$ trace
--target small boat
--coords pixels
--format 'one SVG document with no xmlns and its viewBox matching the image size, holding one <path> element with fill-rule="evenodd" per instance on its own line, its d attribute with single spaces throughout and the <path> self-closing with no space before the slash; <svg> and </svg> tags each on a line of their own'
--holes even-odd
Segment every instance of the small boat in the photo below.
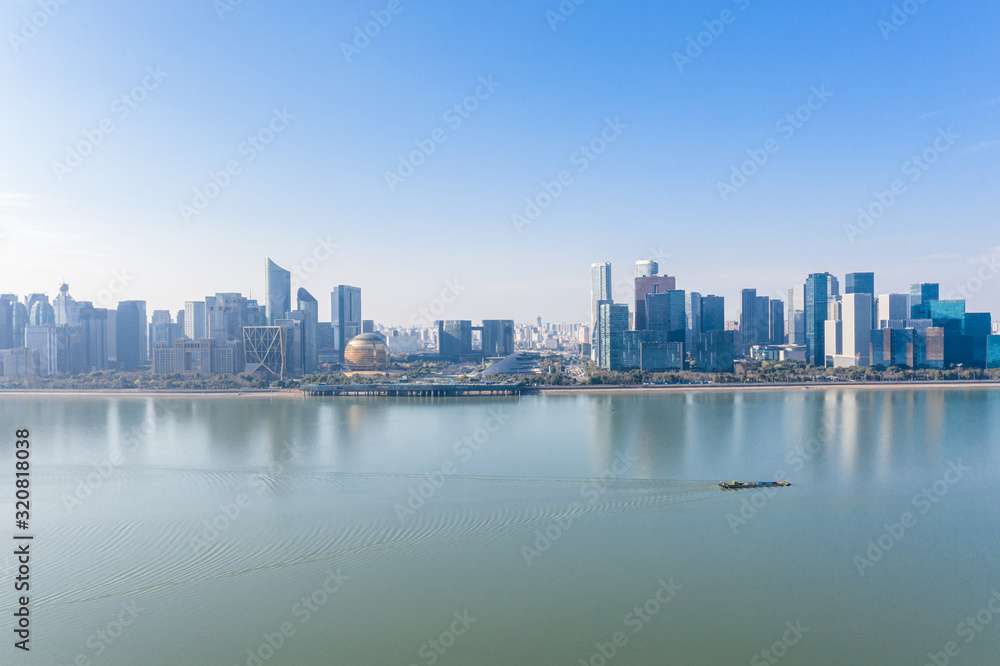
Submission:
<svg viewBox="0 0 1000 666">
<path fill-rule="evenodd" d="M 735 490 L 749 488 L 774 487 L 784 487 L 792 485 L 788 482 L 780 481 L 767 481 L 751 482 L 731 481 L 727 482 L 725 481 L 718 484 L 722 489 L 729 490 Z"/>
</svg>

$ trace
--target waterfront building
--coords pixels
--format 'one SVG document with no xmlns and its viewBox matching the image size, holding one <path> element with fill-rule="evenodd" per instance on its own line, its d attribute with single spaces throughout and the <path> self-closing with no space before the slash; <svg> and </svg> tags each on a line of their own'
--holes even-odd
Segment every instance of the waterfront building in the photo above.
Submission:
<svg viewBox="0 0 1000 666">
<path fill-rule="evenodd" d="M 870 331 L 870 348 L 871 364 L 876 367 L 887 368 L 891 367 L 908 368 L 916 367 L 917 361 L 914 356 L 915 350 L 915 329 L 910 328 L 900 329 L 884 328 Z"/>
<path fill-rule="evenodd" d="M 25 338 L 25 347 L 38 352 L 39 358 L 39 376 L 49 376 L 58 372 L 57 365 L 59 341 L 58 329 L 54 323 L 42 325 L 30 325 L 26 327 Z"/>
<path fill-rule="evenodd" d="M 377 333 L 363 333 L 349 341 L 345 350 L 345 363 L 351 370 L 362 371 L 370 371 L 385 370 L 389 363 L 389 349 L 384 339 Z"/>
<path fill-rule="evenodd" d="M 65 282 L 60 285 L 60 293 L 54 298 L 54 306 L 55 324 L 58 326 L 65 326 L 78 324 L 79 320 L 78 309 L 75 300 L 69 295 L 68 291 L 69 287 Z"/>
<path fill-rule="evenodd" d="M 965 364 L 981 368 L 986 367 L 987 359 L 987 342 L 992 326 L 991 313 L 965 313 L 963 320 L 962 333 L 964 342 L 962 357 Z"/>
<path fill-rule="evenodd" d="M 268 325 L 274 325 L 275 320 L 286 318 L 287 314 L 291 309 L 291 273 L 274 263 L 269 257 L 265 256 L 265 307 Z"/>
<path fill-rule="evenodd" d="M 600 306 L 599 321 L 600 366 L 606 370 L 617 371 L 622 369 L 623 365 L 622 349 L 623 341 L 623 334 L 628 328 L 628 306 L 624 304 L 616 304 L 609 302 L 602 302 Z M 680 333 L 683 337 L 683 328 Z M 680 301 L 683 307 L 683 300 Z"/>
<path fill-rule="evenodd" d="M 771 345 L 779 346 L 785 344 L 785 326 L 784 303 L 778 299 L 771 299 L 769 302 L 769 316 L 768 320 L 769 326 L 769 341 Z"/>
<path fill-rule="evenodd" d="M 645 330 L 668 332 L 667 342 L 685 342 L 687 326 L 686 319 L 686 296 L 684 290 L 671 290 L 664 292 L 647 294 L 645 298 L 648 322 Z"/>
<path fill-rule="evenodd" d="M 468 320 L 443 320 L 436 322 L 438 344 L 437 353 L 442 359 L 458 361 L 463 357 L 472 354 L 472 322 Z"/>
<path fill-rule="evenodd" d="M 876 317 L 873 328 L 886 328 L 890 327 L 889 321 L 901 321 L 910 319 L 909 297 L 908 294 L 883 294 L 878 296 L 877 300 Z"/>
<path fill-rule="evenodd" d="M 484 357 L 505 357 L 514 353 L 514 320 L 482 320 L 482 348 Z"/>
<path fill-rule="evenodd" d="M 702 302 L 701 295 L 697 292 L 690 292 L 685 295 L 685 322 L 686 328 L 685 341 L 685 350 L 689 351 L 694 349 L 697 343 L 697 338 L 702 330 Z"/>
<path fill-rule="evenodd" d="M 1000 334 L 992 334 L 988 336 L 987 345 L 987 368 L 1000 368 Z"/>
<path fill-rule="evenodd" d="M 19 347 L 11 349 L 0 350 L 0 376 L 6 379 L 25 379 L 42 375 L 39 351 L 23 347 Z"/>
<path fill-rule="evenodd" d="M 716 331 L 722 331 L 726 330 L 726 324 L 724 308 L 724 297 L 715 295 L 709 295 L 701 297 L 701 332 Z"/>
<path fill-rule="evenodd" d="M 877 317 L 876 306 L 876 297 L 873 272 L 866 272 L 862 273 L 850 273 L 845 276 L 845 295 L 854 294 L 867 294 L 871 297 L 872 311 L 869 318 L 872 323 L 872 328 L 876 328 Z"/>
<path fill-rule="evenodd" d="M 116 356 L 119 369 L 132 370 L 140 368 L 146 362 L 147 330 L 146 303 L 142 301 L 122 301 L 117 305 L 116 322 Z M 80 316 L 82 324 L 84 313 L 81 308 Z"/>
<path fill-rule="evenodd" d="M 805 285 L 805 309 L 806 343 L 807 350 L 806 361 L 809 365 L 818 366 L 824 366 L 826 358 L 824 339 L 828 300 L 829 296 L 828 273 L 815 273 L 809 275 Z"/>
<path fill-rule="evenodd" d="M 318 302 L 305 288 L 299 288 L 297 292 L 297 310 L 303 313 L 302 331 L 304 351 L 303 372 L 308 373 L 314 372 L 319 368 L 318 311 Z"/>
<path fill-rule="evenodd" d="M 926 319 L 930 318 L 925 305 L 926 302 L 932 300 L 938 300 L 939 296 L 939 284 L 935 283 L 918 283 L 911 285 L 909 302 L 910 306 L 910 319 Z"/>
<path fill-rule="evenodd" d="M 262 374 L 269 379 L 285 379 L 288 375 L 288 367 L 294 352 L 291 348 L 293 342 L 289 335 L 289 326 L 266 326 L 243 327 L 244 371 L 248 374 Z"/>
<path fill-rule="evenodd" d="M 185 302 L 184 331 L 186 337 L 192 340 L 201 340 L 210 337 L 207 332 L 206 317 L 206 301 L 189 301 Z"/>
<path fill-rule="evenodd" d="M 787 315 L 786 330 L 788 343 L 792 345 L 799 345 L 803 346 L 806 344 L 805 329 L 805 322 L 804 285 L 796 285 L 788 290 L 787 303 Z"/>
<path fill-rule="evenodd" d="M 361 288 L 345 285 L 339 285 L 331 292 L 331 322 L 335 335 L 336 350 L 339 356 L 339 361 L 343 361 L 343 353 L 348 341 L 361 333 L 362 319 Z"/>
<path fill-rule="evenodd" d="M 5 299 L 0 298 L 0 350 L 5 349 L 11 349 L 14 345 L 13 320 L 13 302 Z"/>
<path fill-rule="evenodd" d="M 599 353 L 599 319 L 601 302 L 612 302 L 611 266 L 609 262 L 591 264 L 591 319 L 590 323 L 591 339 L 591 360 L 600 364 Z"/>
<path fill-rule="evenodd" d="M 646 308 L 646 296 L 652 294 L 659 294 L 676 290 L 676 279 L 671 276 L 658 276 L 658 263 L 651 261 L 647 263 L 641 262 L 637 263 L 636 277 L 634 282 L 635 300 L 635 307 L 632 325 L 633 330 L 646 330 L 648 326 L 648 316 Z M 640 271 L 640 264 L 644 264 L 644 268 Z M 609 294 L 608 299 L 612 298 Z"/>
<path fill-rule="evenodd" d="M 870 358 L 872 302 L 872 295 L 868 292 L 855 292 L 846 294 L 842 298 L 842 319 L 840 331 L 842 335 L 840 354 L 843 358 L 838 362 L 835 358 L 835 365 L 844 366 L 850 365 L 857 366 L 869 366 L 871 362 Z"/>
<path fill-rule="evenodd" d="M 699 337 L 697 350 L 694 355 L 696 368 L 699 372 L 719 373 L 730 373 L 734 371 L 734 330 L 711 330 L 703 332 Z"/>
</svg>

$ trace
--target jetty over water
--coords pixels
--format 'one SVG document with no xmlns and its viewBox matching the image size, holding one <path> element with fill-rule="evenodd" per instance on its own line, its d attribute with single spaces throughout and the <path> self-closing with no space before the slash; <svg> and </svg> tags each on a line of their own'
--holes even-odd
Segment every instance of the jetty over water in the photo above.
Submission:
<svg viewBox="0 0 1000 666">
<path fill-rule="evenodd" d="M 299 388 L 306 396 L 414 397 L 456 397 L 479 396 L 507 396 L 520 395 L 525 387 L 525 383 L 471 383 L 459 384 L 421 383 L 383 383 L 381 384 L 330 384 L 304 385 Z"/>
</svg>

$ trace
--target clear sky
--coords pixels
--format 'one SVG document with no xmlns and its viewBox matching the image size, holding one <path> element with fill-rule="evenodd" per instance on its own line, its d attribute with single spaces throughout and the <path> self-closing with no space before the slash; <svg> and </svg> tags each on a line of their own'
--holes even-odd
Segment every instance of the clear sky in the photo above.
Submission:
<svg viewBox="0 0 1000 666">
<path fill-rule="evenodd" d="M 1000 247 L 1000 4 L 966 0 L 811 2 L 732 0 L 660 2 L 588 0 L 579 4 L 546 0 L 500 2 L 184 0 L 157 1 L 3 0 L 0 19 L 0 292 L 55 294 L 64 278 L 78 300 L 97 300 L 102 289 L 160 310 L 227 290 L 263 297 L 264 255 L 289 269 L 299 266 L 326 319 L 332 285 L 352 284 L 363 288 L 364 317 L 400 325 L 448 291 L 444 318 L 588 321 L 591 262 L 610 260 L 624 301 L 634 260 L 654 256 L 684 289 L 727 296 L 727 316 L 735 317 L 741 287 L 776 297 L 811 272 L 875 271 L 877 292 L 904 291 L 911 282 L 940 282 L 944 295 L 967 289 L 969 310 L 1000 312 L 1000 266 L 990 263 Z M 858 208 L 879 212 L 883 213 L 858 226 Z M 547 206 L 532 211 L 526 198 Z"/>
</svg>

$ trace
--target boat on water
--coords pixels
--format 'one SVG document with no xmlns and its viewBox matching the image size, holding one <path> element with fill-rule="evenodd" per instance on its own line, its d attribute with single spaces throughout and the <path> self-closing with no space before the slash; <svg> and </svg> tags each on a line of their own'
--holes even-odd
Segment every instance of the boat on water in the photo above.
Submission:
<svg viewBox="0 0 1000 666">
<path fill-rule="evenodd" d="M 780 481 L 768 481 L 748 482 L 734 481 L 723 481 L 718 484 L 722 489 L 729 490 L 735 490 L 749 488 L 774 487 L 783 487 L 792 485 L 788 482 Z"/>
</svg>

